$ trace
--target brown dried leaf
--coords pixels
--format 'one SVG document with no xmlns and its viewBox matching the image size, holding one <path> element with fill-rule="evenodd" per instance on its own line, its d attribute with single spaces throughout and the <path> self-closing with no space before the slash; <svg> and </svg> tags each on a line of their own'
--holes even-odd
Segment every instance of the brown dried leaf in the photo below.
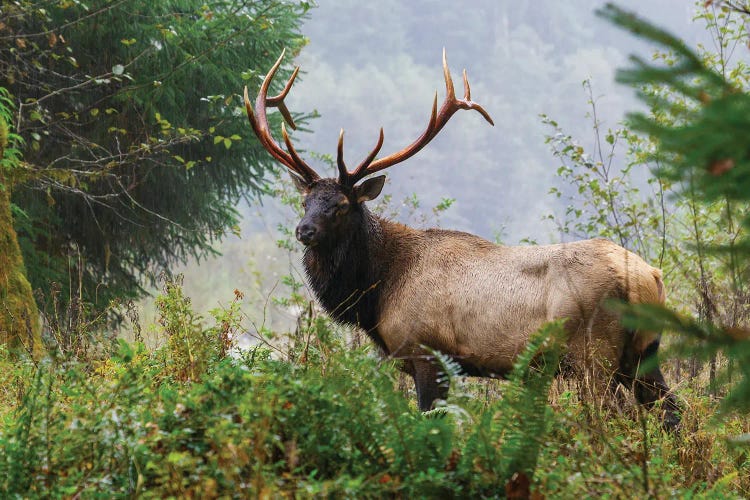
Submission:
<svg viewBox="0 0 750 500">
<path fill-rule="evenodd" d="M 457 449 L 453 449 L 448 459 L 445 469 L 447 471 L 454 471 L 456 468 L 461 457 L 461 453 Z"/>
<path fill-rule="evenodd" d="M 724 158 L 726 159 L 717 160 L 711 163 L 708 170 L 711 175 L 717 176 L 721 175 L 734 168 L 735 164 L 734 160 L 730 158 Z"/>
<path fill-rule="evenodd" d="M 506 498 L 511 499 L 530 499 L 530 481 L 527 475 L 522 472 L 515 472 L 510 479 L 505 485 L 505 490 Z"/>
<path fill-rule="evenodd" d="M 746 328 L 734 327 L 726 327 L 725 332 L 733 339 L 739 341 L 747 340 L 750 339 L 750 330 Z"/>
</svg>

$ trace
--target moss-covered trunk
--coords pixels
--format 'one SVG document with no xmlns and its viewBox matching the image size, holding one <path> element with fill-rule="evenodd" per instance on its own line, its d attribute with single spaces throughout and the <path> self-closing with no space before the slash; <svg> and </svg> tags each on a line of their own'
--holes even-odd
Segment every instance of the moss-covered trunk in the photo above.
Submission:
<svg viewBox="0 0 750 500">
<path fill-rule="evenodd" d="M 40 323 L 38 309 L 33 296 L 31 287 L 26 277 L 26 273 L 11 214 L 10 193 L 10 183 L 7 178 L 6 165 L 0 165 L 0 342 L 13 348 L 22 347 L 37 356 L 42 352 Z M 4 156 L 8 133 L 7 125 L 2 117 L 0 117 L 0 159 Z"/>
</svg>

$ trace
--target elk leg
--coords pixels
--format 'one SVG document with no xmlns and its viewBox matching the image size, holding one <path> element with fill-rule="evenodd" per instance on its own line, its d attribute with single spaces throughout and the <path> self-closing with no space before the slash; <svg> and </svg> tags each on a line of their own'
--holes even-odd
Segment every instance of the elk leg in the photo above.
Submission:
<svg viewBox="0 0 750 500">
<path fill-rule="evenodd" d="M 422 359 L 412 360 L 412 368 L 411 373 L 414 379 L 416 389 L 418 406 L 420 411 L 427 411 L 431 409 L 435 401 L 439 399 L 443 399 L 447 396 L 448 388 L 447 384 L 441 384 L 438 380 L 440 373 L 438 366 L 430 360 Z"/>
<path fill-rule="evenodd" d="M 635 395 L 638 402 L 650 408 L 658 400 L 662 400 L 662 408 L 663 414 L 662 419 L 663 425 L 667 430 L 672 431 L 678 430 L 680 423 L 680 408 L 676 398 L 671 392 L 668 387 L 659 368 L 656 368 L 648 373 L 638 377 L 635 382 Z"/>
<path fill-rule="evenodd" d="M 656 356 L 660 342 L 656 339 L 640 354 L 634 353 L 632 347 L 626 347 L 621 364 L 622 384 L 632 387 L 638 403 L 648 408 L 653 407 L 656 401 L 661 401 L 663 414 L 662 419 L 663 426 L 670 431 L 676 431 L 679 427 L 681 410 L 676 398 L 669 388 L 658 365 L 645 373 L 638 373 L 638 367 L 642 364 L 651 364 Z"/>
</svg>

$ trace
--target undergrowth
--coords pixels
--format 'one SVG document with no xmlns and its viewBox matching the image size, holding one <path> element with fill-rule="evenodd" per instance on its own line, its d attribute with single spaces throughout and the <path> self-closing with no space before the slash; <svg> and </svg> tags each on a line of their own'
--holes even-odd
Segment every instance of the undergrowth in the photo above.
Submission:
<svg viewBox="0 0 750 500">
<path fill-rule="evenodd" d="M 161 348 L 150 350 L 140 343 L 119 342 L 115 351 L 85 358 L 60 352 L 39 362 L 20 360 L 0 350 L 0 494 L 3 498 L 242 497 L 495 497 L 545 494 L 554 497 L 593 496 L 747 496 L 750 492 L 747 448 L 729 444 L 725 437 L 749 431 L 742 419 L 711 420 L 716 404 L 697 397 L 687 397 L 686 429 L 680 437 L 663 434 L 654 413 L 641 413 L 639 418 L 602 414 L 595 426 L 587 416 L 587 403 L 568 390 L 547 399 L 560 352 L 559 325 L 551 324 L 538 333 L 520 358 L 509 381 L 498 385 L 502 397 L 479 398 L 484 382 L 454 378 L 452 394 L 442 409 L 423 414 L 397 388 L 397 365 L 375 357 L 369 347 L 351 349 L 324 317 L 309 317 L 296 334 L 308 340 L 290 343 L 285 355 L 263 343 L 241 352 L 230 344 L 240 331 L 236 306 L 215 312 L 213 327 L 193 312 L 178 283 L 169 283 L 159 301 L 160 320 L 152 327 L 168 339 Z"/>
</svg>

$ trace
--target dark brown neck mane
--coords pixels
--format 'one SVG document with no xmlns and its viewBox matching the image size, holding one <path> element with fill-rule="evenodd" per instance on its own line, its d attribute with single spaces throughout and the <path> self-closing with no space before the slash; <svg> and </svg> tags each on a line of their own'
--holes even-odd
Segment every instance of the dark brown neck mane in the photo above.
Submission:
<svg viewBox="0 0 750 500">
<path fill-rule="evenodd" d="M 345 324 L 361 327 L 383 351 L 387 353 L 387 349 L 377 330 L 377 322 L 381 292 L 381 281 L 389 263 L 383 260 L 384 236 L 381 219 L 371 214 L 362 203 L 358 208 L 362 218 L 353 226 L 352 231 L 342 231 L 343 236 L 332 241 L 306 248 L 303 261 L 310 285 L 322 306 L 335 320 Z"/>
</svg>

